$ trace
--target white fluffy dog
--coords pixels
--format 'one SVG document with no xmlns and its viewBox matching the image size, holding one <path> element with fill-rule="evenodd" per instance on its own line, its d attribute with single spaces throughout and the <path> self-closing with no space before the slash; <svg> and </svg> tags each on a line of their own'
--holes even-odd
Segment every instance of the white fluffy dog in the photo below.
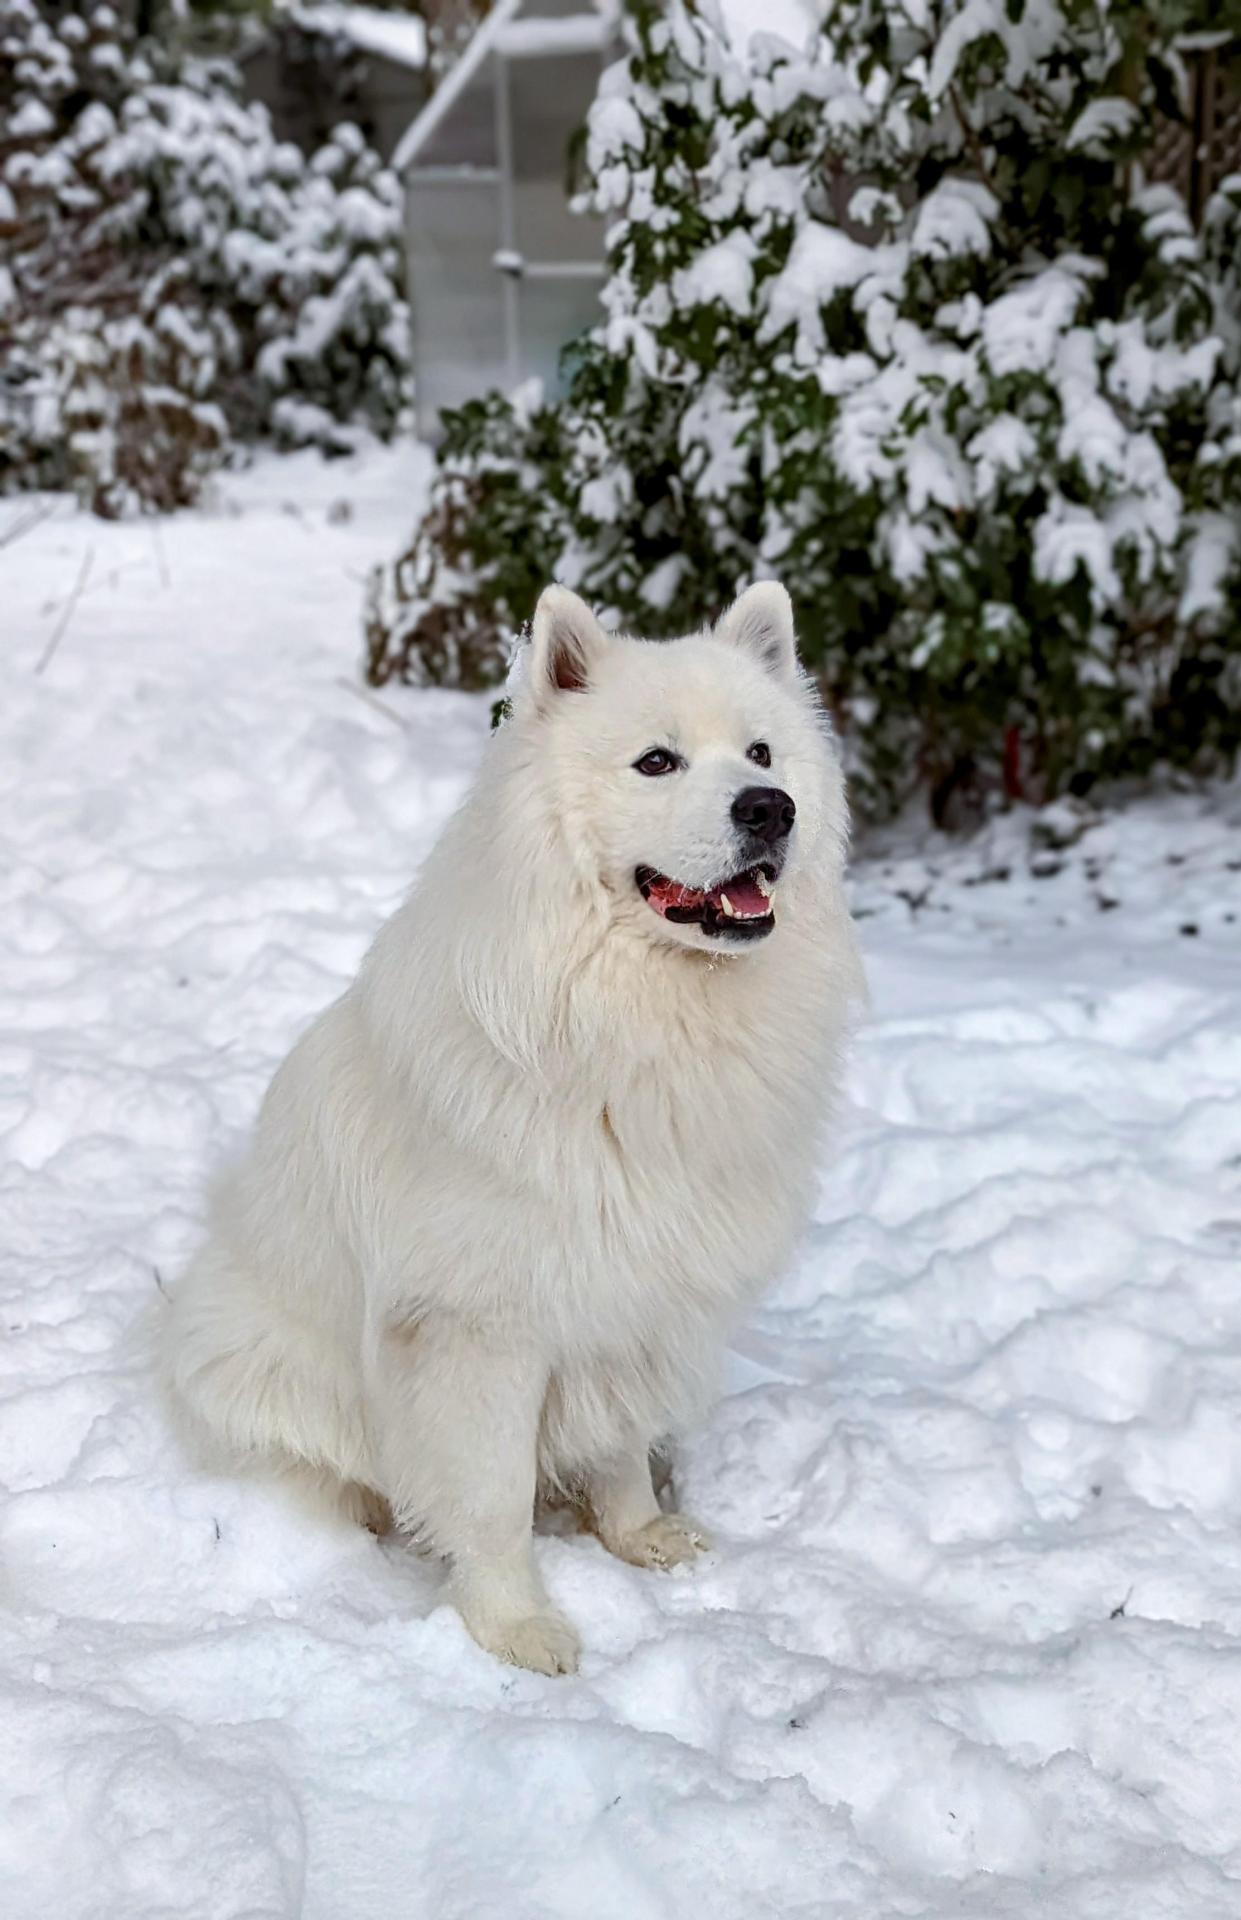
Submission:
<svg viewBox="0 0 1241 1920">
<path fill-rule="evenodd" d="M 503 1659 L 547 1674 L 575 1669 L 579 1640 L 545 1595 L 533 1554 L 532 1511 L 539 1490 L 570 1490 L 610 1551 L 642 1567 L 688 1561 L 706 1542 L 692 1522 L 657 1507 L 647 1449 L 701 1408 L 737 1316 L 784 1264 L 808 1209 L 843 1033 L 860 978 L 842 884 L 847 814 L 831 732 L 796 661 L 790 600 L 777 584 L 748 590 L 711 631 L 668 643 L 609 636 L 573 593 L 552 587 L 541 598 L 511 708 L 471 792 L 427 862 L 411 899 L 381 931 L 353 986 L 305 1034 L 272 1081 L 249 1154 L 220 1189 L 211 1236 L 174 1300 L 170 1368 L 181 1402 L 224 1449 L 341 1487 L 359 1513 L 378 1496 L 451 1562 L 454 1597 L 475 1640 Z"/>
</svg>

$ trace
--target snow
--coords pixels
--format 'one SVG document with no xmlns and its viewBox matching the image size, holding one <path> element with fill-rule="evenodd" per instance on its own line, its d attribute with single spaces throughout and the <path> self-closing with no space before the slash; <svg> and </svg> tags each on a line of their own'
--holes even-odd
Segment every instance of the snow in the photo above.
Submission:
<svg viewBox="0 0 1241 1920">
<path fill-rule="evenodd" d="M 685 408 L 679 427 L 678 440 L 685 480 L 692 485 L 697 498 L 705 502 L 724 499 L 735 490 L 744 489 L 750 473 L 752 429 L 755 416 L 754 407 L 741 407 L 723 385 L 708 380 Z"/>
<path fill-rule="evenodd" d="M 356 676 L 361 578 L 406 536 L 424 478 L 423 455 L 404 451 L 326 465 L 302 455 L 220 482 L 208 508 L 161 522 L 95 523 L 61 501 L 0 501 L 0 563 L 9 672 L 0 749 L 0 1134 L 5 1228 L 0 1258 L 0 1909 L 8 1920 L 500 1920 L 660 1920 L 701 1904 L 717 1920 L 805 1914 L 819 1920 L 1234 1920 L 1241 1902 L 1241 1288 L 1241 787 L 1166 792 L 1105 815 L 1074 802 L 1005 817 L 959 846 L 906 824 L 864 843 L 853 888 L 874 993 L 813 1221 L 795 1266 L 738 1337 L 728 1392 L 678 1458 L 680 1496 L 718 1540 L 700 1571 L 662 1578 L 620 1565 L 586 1537 L 550 1534 L 538 1546 L 551 1591 L 581 1624 L 588 1651 L 580 1680 L 552 1682 L 497 1667 L 469 1642 L 429 1562 L 293 1507 L 271 1486 L 205 1474 L 181 1455 L 151 1381 L 148 1341 L 199 1225 L 205 1173 L 245 1128 L 276 1059 L 349 974 L 486 749 L 487 700 L 363 689 Z"/>
<path fill-rule="evenodd" d="M 1015 24 L 1002 0 L 967 0 L 948 20 L 937 41 L 927 77 L 927 93 L 933 99 L 939 99 L 951 89 L 964 52 L 979 41 L 997 41 L 1005 52 L 1004 78 L 1009 86 L 1018 86 L 1029 66 L 1031 50 L 1047 32 L 1047 15 L 1059 26 L 1057 10 L 1045 4 L 1030 7 L 1031 20 Z"/>
<path fill-rule="evenodd" d="M 42 102 L 31 99 L 14 112 L 8 122 L 7 132 L 9 137 L 15 140 L 36 140 L 51 132 L 55 124 L 52 114 Z"/>
<path fill-rule="evenodd" d="M 1107 480 L 1124 476 L 1129 448 L 1129 435 L 1123 422 L 1109 403 L 1095 390 L 1094 341 L 1085 329 L 1074 330 L 1088 351 L 1081 357 L 1089 370 L 1087 377 L 1080 377 L 1063 365 L 1068 356 L 1061 352 L 1062 379 L 1061 388 L 1064 398 L 1064 415 L 1057 439 L 1057 456 L 1066 464 L 1076 460 L 1090 487 L 1099 488 Z M 1062 345 L 1067 346 L 1075 337 L 1071 333 Z"/>
<path fill-rule="evenodd" d="M 905 484 L 910 510 L 915 517 L 923 515 L 933 502 L 951 512 L 972 505 L 969 472 L 954 441 L 926 427 L 911 435 L 906 456 Z"/>
<path fill-rule="evenodd" d="M 805 48 L 811 35 L 818 30 L 822 8 L 812 0 L 716 0 L 725 34 L 734 50 L 743 57 L 747 55 L 756 36 L 772 36 L 800 52 Z"/>
<path fill-rule="evenodd" d="M 641 118 L 631 100 L 620 94 L 608 95 L 601 86 L 600 95 L 591 107 L 588 128 L 588 155 L 592 169 L 610 154 L 641 154 L 644 139 L 644 128 Z"/>
<path fill-rule="evenodd" d="M 1189 546 L 1185 586 L 1178 604 L 1178 619 L 1187 625 L 1204 615 L 1216 615 L 1224 602 L 1225 584 L 1237 545 L 1238 530 L 1229 516 L 1217 512 L 1203 515 L 1193 528 Z"/>
<path fill-rule="evenodd" d="M 539 17 L 518 17 L 502 22 L 496 44 L 508 58 L 533 58 L 600 51 L 607 46 L 612 35 L 612 23 L 605 14 L 584 9 L 580 13 Z"/>
<path fill-rule="evenodd" d="M 315 0 L 315 5 L 292 5 L 288 11 L 293 20 L 306 30 L 342 35 L 362 51 L 386 58 L 397 64 L 420 70 L 427 64 L 426 23 L 419 15 L 357 4 L 332 4 L 330 0 Z"/>
<path fill-rule="evenodd" d="M 1036 442 L 1028 425 L 1012 413 L 999 413 L 972 437 L 965 450 L 974 464 L 976 488 L 980 499 L 990 499 L 997 490 L 1004 475 L 1019 473 L 1032 462 L 1036 453 Z"/>
<path fill-rule="evenodd" d="M 1101 611 L 1117 601 L 1121 592 L 1113 538 L 1106 521 L 1087 506 L 1069 500 L 1055 492 L 1035 524 L 1033 543 L 1035 576 L 1054 585 L 1063 585 L 1073 578 L 1080 567 L 1085 569 L 1095 607 Z"/>
<path fill-rule="evenodd" d="M 999 202 L 989 188 L 978 182 L 948 179 L 942 182 L 927 195 L 917 212 L 910 240 L 911 257 L 949 257 L 972 254 L 981 256 L 989 253 L 991 246 L 990 224 L 1000 213 Z"/>
<path fill-rule="evenodd" d="M 822 351 L 824 343 L 823 309 L 841 292 L 860 289 L 859 304 L 863 305 L 891 280 L 904 256 L 901 248 L 894 245 L 867 245 L 855 240 L 841 230 L 809 219 L 796 235 L 784 266 L 772 281 L 759 334 L 760 340 L 775 340 L 790 323 L 796 325 L 798 358 L 807 361 Z"/>
<path fill-rule="evenodd" d="M 1132 101 L 1119 97 L 1104 96 L 1091 101 L 1076 118 L 1066 136 L 1067 151 L 1081 151 L 1104 158 L 1117 142 L 1126 138 L 1134 131 L 1139 119 L 1139 110 Z"/>
<path fill-rule="evenodd" d="M 682 309 L 719 302 L 742 316 L 750 309 L 753 286 L 753 262 L 758 249 L 753 237 L 743 229 L 736 229 L 699 253 L 689 267 L 676 272 L 673 281 L 673 302 Z"/>
<path fill-rule="evenodd" d="M 982 333 L 986 354 L 993 372 L 1000 377 L 1020 372 L 1045 370 L 1052 364 L 1060 348 L 1061 340 L 1084 300 L 1083 282 L 1062 264 L 1042 269 L 1009 292 L 998 296 L 986 306 L 982 320 Z"/>
</svg>

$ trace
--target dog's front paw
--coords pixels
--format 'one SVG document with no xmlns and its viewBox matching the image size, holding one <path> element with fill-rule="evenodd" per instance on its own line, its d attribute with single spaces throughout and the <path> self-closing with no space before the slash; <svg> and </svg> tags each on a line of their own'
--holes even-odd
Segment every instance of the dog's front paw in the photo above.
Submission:
<svg viewBox="0 0 1241 1920">
<path fill-rule="evenodd" d="M 467 1620 L 467 1626 L 479 1645 L 504 1662 L 534 1672 L 552 1676 L 575 1673 L 578 1669 L 581 1647 L 577 1632 L 563 1616 L 551 1610 L 512 1620 L 488 1621 Z"/>
<path fill-rule="evenodd" d="M 611 1549 L 620 1557 L 637 1566 L 664 1570 L 692 1561 L 711 1546 L 710 1538 L 704 1530 L 685 1516 L 672 1513 L 659 1515 L 639 1529 L 622 1537 Z"/>
</svg>

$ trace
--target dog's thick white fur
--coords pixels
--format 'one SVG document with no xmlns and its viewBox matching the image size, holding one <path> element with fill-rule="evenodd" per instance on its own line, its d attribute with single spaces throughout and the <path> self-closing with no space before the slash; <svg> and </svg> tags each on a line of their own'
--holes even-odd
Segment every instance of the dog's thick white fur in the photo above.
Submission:
<svg viewBox="0 0 1241 1920">
<path fill-rule="evenodd" d="M 688 1560 L 705 1542 L 692 1523 L 657 1508 L 647 1449 L 702 1407 L 736 1317 L 786 1261 L 809 1205 L 848 1009 L 861 983 L 841 881 L 847 830 L 842 778 L 829 728 L 796 661 L 790 601 L 778 585 L 752 587 L 711 631 L 668 643 L 607 636 L 577 596 L 555 587 L 542 596 L 508 719 L 407 903 L 381 931 L 353 986 L 305 1034 L 272 1081 L 248 1156 L 220 1186 L 210 1238 L 174 1298 L 169 1361 L 174 1387 L 197 1426 L 226 1451 L 337 1485 L 359 1502 L 375 1492 L 451 1562 L 454 1597 L 475 1640 L 504 1659 L 544 1672 L 573 1670 L 578 1637 L 547 1599 L 533 1558 L 532 1509 L 539 1487 L 570 1488 L 589 1505 L 604 1546 L 640 1566 Z M 731 808 L 756 783 L 791 798 L 797 813 L 773 891 L 774 924 L 762 939 L 664 917 L 639 885 L 654 870 L 686 889 L 714 889 L 756 855 Z"/>
</svg>

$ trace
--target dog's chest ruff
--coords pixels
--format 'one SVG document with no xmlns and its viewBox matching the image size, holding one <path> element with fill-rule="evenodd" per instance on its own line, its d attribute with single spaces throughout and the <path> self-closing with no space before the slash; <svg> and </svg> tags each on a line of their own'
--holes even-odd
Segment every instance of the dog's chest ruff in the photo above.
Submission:
<svg viewBox="0 0 1241 1920">
<path fill-rule="evenodd" d="M 587 1178 L 581 1202 L 598 1237 L 595 1251 L 615 1274 L 645 1275 L 663 1298 L 674 1292 L 688 1309 L 713 1311 L 759 1288 L 786 1254 L 804 1206 L 817 1137 L 816 1106 L 804 1058 L 798 1067 L 777 1041 L 765 1048 L 761 1036 L 718 1038 L 708 1046 L 693 1034 L 673 1036 L 668 1045 L 612 1068 L 590 1119 L 584 1113 L 577 1124 L 590 1134 L 591 1152 L 578 1163 Z"/>
</svg>

